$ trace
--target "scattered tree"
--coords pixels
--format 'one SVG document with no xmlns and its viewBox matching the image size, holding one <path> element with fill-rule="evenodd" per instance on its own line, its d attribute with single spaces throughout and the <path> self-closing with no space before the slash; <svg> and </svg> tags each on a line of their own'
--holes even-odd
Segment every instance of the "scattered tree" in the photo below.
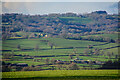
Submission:
<svg viewBox="0 0 120 80">
<path fill-rule="evenodd" d="M 52 50 L 54 45 L 52 42 L 48 42 L 48 44 L 51 48 Z"/>
<path fill-rule="evenodd" d="M 21 45 L 19 44 L 18 43 L 17 47 L 20 51 L 21 49 Z"/>
<path fill-rule="evenodd" d="M 49 65 L 49 61 L 50 61 L 48 57 L 45 61 L 47 65 L 48 63 Z"/>
<path fill-rule="evenodd" d="M 72 70 L 79 70 L 79 67 L 73 62 L 69 65 L 69 69 Z"/>
<path fill-rule="evenodd" d="M 37 43 L 35 46 L 35 50 L 39 50 L 39 45 Z"/>
</svg>

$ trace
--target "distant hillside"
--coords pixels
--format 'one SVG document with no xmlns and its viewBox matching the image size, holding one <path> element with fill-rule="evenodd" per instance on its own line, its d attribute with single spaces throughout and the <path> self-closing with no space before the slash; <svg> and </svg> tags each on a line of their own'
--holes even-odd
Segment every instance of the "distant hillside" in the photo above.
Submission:
<svg viewBox="0 0 120 80">
<path fill-rule="evenodd" d="M 44 33 L 52 36 L 57 35 L 63 35 L 61 34 L 69 35 L 80 34 L 84 34 L 85 32 L 89 33 L 91 32 L 93 33 L 103 31 L 108 32 L 112 32 L 117 31 L 118 27 L 118 23 L 117 25 L 118 19 L 118 15 L 116 14 L 110 15 L 109 13 L 108 15 L 106 11 L 97 11 L 87 14 L 77 14 L 73 13 L 57 14 L 39 15 L 26 15 L 15 13 L 7 14 L 9 13 L 3 14 L 2 15 L 2 24 L 3 36 L 13 36 L 12 32 L 13 33 L 22 31 L 27 32 L 31 32 Z"/>
</svg>

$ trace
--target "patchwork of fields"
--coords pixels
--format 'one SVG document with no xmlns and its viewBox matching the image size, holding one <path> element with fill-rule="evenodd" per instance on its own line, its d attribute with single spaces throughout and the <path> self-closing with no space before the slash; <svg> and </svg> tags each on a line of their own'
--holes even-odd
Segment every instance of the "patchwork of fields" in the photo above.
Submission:
<svg viewBox="0 0 120 80">
<path fill-rule="evenodd" d="M 112 14 L 110 19 L 108 15 L 107 17 L 106 14 L 103 10 L 103 16 L 101 15 L 94 19 L 95 15 L 83 15 L 85 16 L 80 15 L 75 17 L 75 15 L 72 15 L 72 17 L 68 16 L 56 16 L 51 17 L 51 16 L 30 16 L 28 17 L 27 15 L 19 18 L 18 16 L 12 18 L 3 20 L 3 35 L 2 37 L 3 41 L 0 41 L 2 46 L 2 55 L 1 53 L 2 59 L 2 77 L 3 79 L 8 78 L 8 79 L 13 78 L 19 79 L 20 78 L 26 79 L 26 80 L 34 78 L 34 79 L 49 80 L 67 80 L 65 79 L 72 80 L 78 80 L 82 79 L 87 80 L 89 79 L 94 80 L 104 80 L 102 79 L 108 80 L 112 80 L 110 79 L 116 80 L 120 78 L 118 69 L 120 69 L 119 66 L 118 68 L 119 62 L 118 57 L 119 59 L 118 49 L 120 46 L 117 44 L 120 43 L 120 42 L 118 38 L 119 32 L 116 31 L 116 26 L 119 26 L 115 24 L 118 20 L 116 14 L 114 22 Z M 13 20 L 11 21 L 9 23 L 9 20 Z M 7 17 L 2 17 L 5 18 Z"/>
<path fill-rule="evenodd" d="M 86 78 L 93 79 L 101 79 L 115 79 L 115 80 L 119 78 L 118 75 L 118 71 L 116 70 L 88 70 L 91 69 L 95 69 L 100 68 L 102 64 L 103 64 L 107 61 L 111 60 L 113 61 L 117 60 L 116 55 L 118 55 L 118 47 L 119 47 L 117 43 L 101 42 L 85 40 L 76 40 L 57 38 L 37 38 L 25 39 L 17 37 L 15 38 L 11 38 L 2 42 L 3 43 L 2 47 L 3 45 L 2 51 L 3 49 L 2 56 L 3 54 L 2 58 L 5 63 L 15 64 L 24 63 L 31 67 L 31 66 L 35 66 L 35 68 L 42 70 L 44 71 L 36 71 L 30 72 L 29 71 L 13 72 L 14 71 L 18 70 L 14 68 L 13 67 L 12 72 L 4 72 L 2 74 L 3 79 L 6 78 L 21 78 L 28 79 L 26 78 L 33 79 L 31 78 L 40 79 L 38 78 L 44 79 L 48 79 L 55 80 L 59 78 L 61 80 L 67 79 L 71 80 L 75 78 L 79 80 L 80 79 L 88 79 Z M 69 70 L 69 67 L 71 62 L 75 62 L 78 67 L 81 70 Z M 53 60 L 59 61 L 63 62 L 61 64 L 55 63 L 53 63 Z M 92 36 L 103 36 L 103 34 L 97 34 L 95 35 L 89 35 Z M 48 44 L 50 43 L 54 43 L 54 44 L 51 49 L 51 46 Z M 111 35 L 107 34 L 105 36 L 111 37 Z M 113 38 L 117 38 L 117 36 L 112 35 Z M 88 47 L 92 45 L 92 49 Z M 91 65 L 90 62 L 91 61 L 92 61 L 92 63 Z M 85 37 L 87 36 L 83 36 L 81 37 Z M 37 49 L 36 51 L 36 47 L 37 45 Z M 108 55 L 111 54 L 111 56 Z M 94 62 L 96 62 L 97 63 L 93 63 Z M 19 44 L 19 48 L 18 46 Z M 19 72 L 19 76 L 18 74 Z"/>
<path fill-rule="evenodd" d="M 115 43 L 99 42 L 94 41 L 78 40 L 73 40 L 57 38 L 34 38 L 30 39 L 11 39 L 3 41 L 3 61 L 8 55 L 8 59 L 4 61 L 7 63 L 27 63 L 29 65 L 40 65 L 45 64 L 47 58 L 49 58 L 49 61 L 53 60 L 52 59 L 64 61 L 70 61 L 75 59 L 78 58 L 81 60 L 101 61 L 116 60 L 115 56 L 118 54 L 118 47 L 115 47 L 119 45 Z M 84 67 L 83 66 L 89 67 L 89 64 L 76 64 L 80 67 Z M 48 44 L 48 41 L 55 44 L 51 50 L 51 48 Z M 93 54 L 95 53 L 95 49 L 98 49 L 99 51 L 99 57 L 97 54 Z M 108 53 L 113 53 L 113 54 L 109 59 Z M 37 62 L 33 61 L 36 59 L 41 59 L 41 61 Z M 35 50 L 36 45 L 40 45 L 38 47 L 38 50 Z M 89 45 L 93 45 L 93 48 L 88 48 Z M 98 65 L 93 65 L 93 67 L 101 67 Z M 21 49 L 18 49 L 17 46 L 20 45 Z M 24 59 L 28 57 L 33 57 L 30 59 Z M 10 56 L 7 54 L 15 54 L 11 56 Z M 70 55 L 73 55 L 71 59 L 70 56 Z M 51 63 L 50 61 L 49 63 Z M 28 56 L 25 56 L 26 55 Z"/>
</svg>

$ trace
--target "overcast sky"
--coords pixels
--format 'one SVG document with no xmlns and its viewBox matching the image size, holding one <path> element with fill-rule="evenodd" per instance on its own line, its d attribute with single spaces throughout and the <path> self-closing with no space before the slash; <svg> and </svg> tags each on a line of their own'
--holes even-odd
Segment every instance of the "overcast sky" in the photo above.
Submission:
<svg viewBox="0 0 120 80">
<path fill-rule="evenodd" d="M 29 0 L 30 1 L 28 2 L 6 2 L 10 0 L 5 1 L 5 0 L 4 1 L 3 3 L 2 1 L 2 12 L 5 13 L 16 13 L 31 14 L 42 14 L 57 13 L 64 13 L 68 12 L 81 13 L 87 13 L 100 10 L 104 10 L 111 14 L 117 13 L 119 11 L 117 10 L 118 8 L 117 2 L 54 2 L 55 0 L 52 2 L 45 2 L 46 1 L 46 0 L 44 0 L 44 2 L 40 2 L 39 1 L 43 1 L 42 0 L 40 0 L 37 2 L 29 2 L 32 1 L 33 0 Z M 68 1 L 72 1 L 74 0 L 70 0 Z M 27 0 L 26 0 L 23 1 L 29 1 Z M 48 0 L 47 0 L 47 1 L 50 1 Z M 114 0 L 110 0 L 112 1 Z"/>
</svg>

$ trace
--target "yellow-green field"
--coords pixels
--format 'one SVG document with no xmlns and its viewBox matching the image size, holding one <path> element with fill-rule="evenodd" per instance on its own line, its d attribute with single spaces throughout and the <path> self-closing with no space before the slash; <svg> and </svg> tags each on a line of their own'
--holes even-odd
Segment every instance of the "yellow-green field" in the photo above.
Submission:
<svg viewBox="0 0 120 80">
<path fill-rule="evenodd" d="M 66 78 L 66 79 L 68 78 L 83 79 L 81 78 L 88 79 L 86 78 L 92 79 L 90 78 L 95 79 L 119 79 L 118 72 L 118 70 L 51 70 L 53 71 L 49 70 L 45 70 L 47 71 L 27 71 L 13 72 L 3 72 L 2 74 L 2 78 L 32 78 L 36 79 L 34 78 L 38 79 L 39 77 L 39 79 L 43 78 L 41 79 L 46 78 L 56 78 L 56 79 L 57 80 L 57 78 Z"/>
</svg>

